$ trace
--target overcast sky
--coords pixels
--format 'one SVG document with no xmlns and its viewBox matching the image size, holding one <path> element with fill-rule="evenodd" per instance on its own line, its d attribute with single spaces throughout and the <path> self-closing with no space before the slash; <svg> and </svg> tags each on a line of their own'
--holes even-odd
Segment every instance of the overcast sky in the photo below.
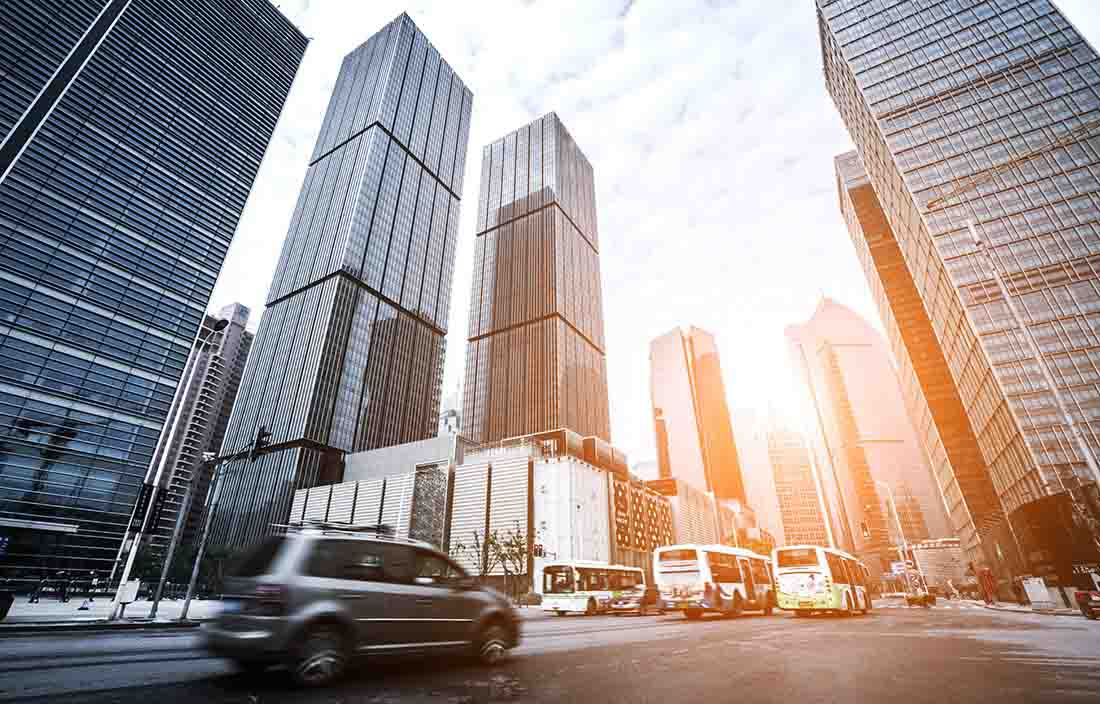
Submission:
<svg viewBox="0 0 1100 704">
<path fill-rule="evenodd" d="M 813 0 L 668 1 L 392 2 L 377 0 L 288 0 L 276 4 L 311 40 L 211 301 L 212 310 L 237 300 L 252 308 L 255 328 L 342 57 L 403 11 L 407 11 L 475 94 L 445 366 L 444 394 L 457 389 L 462 378 L 481 146 L 547 112 L 556 111 L 594 166 L 599 218 L 613 442 L 628 453 L 632 463 L 654 457 L 648 386 L 648 342 L 677 325 L 696 325 L 716 334 L 731 408 L 788 406 L 792 384 L 782 335 L 785 325 L 806 321 L 822 293 L 843 302 L 881 327 L 836 203 L 832 157 L 853 147 L 824 87 Z M 1060 0 L 1057 4 L 1095 46 L 1100 40 L 1100 0 Z"/>
</svg>

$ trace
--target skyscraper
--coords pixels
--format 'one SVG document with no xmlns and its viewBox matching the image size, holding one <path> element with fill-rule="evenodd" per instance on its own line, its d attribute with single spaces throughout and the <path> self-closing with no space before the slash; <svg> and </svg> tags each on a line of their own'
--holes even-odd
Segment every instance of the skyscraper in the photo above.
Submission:
<svg viewBox="0 0 1100 704">
<path fill-rule="evenodd" d="M 287 517 L 293 490 L 340 480 L 340 454 L 430 438 L 437 434 L 442 365 L 472 101 L 471 92 L 408 16 L 402 14 L 345 57 L 306 173 L 223 446 L 223 454 L 248 449 L 260 427 L 271 434 L 270 443 L 285 448 L 252 463 L 231 464 L 213 537 L 220 545 L 239 546 L 254 541 Z"/>
<path fill-rule="evenodd" d="M 667 447 L 670 476 L 689 482 L 701 491 L 713 491 L 718 499 L 745 502 L 745 495 L 717 348 L 712 334 L 692 326 L 685 331 L 677 328 L 653 340 L 650 345 L 650 388 L 655 427 L 658 436 L 658 452 Z"/>
<path fill-rule="evenodd" d="M 758 526 L 769 533 L 780 546 L 786 543 L 782 518 L 780 510 L 771 455 L 769 448 L 769 436 L 776 425 L 774 412 L 764 413 L 746 409 L 733 410 L 732 418 L 740 466 L 748 505 L 753 509 Z"/>
<path fill-rule="evenodd" d="M 556 114 L 552 112 L 486 146 L 483 151 L 464 392 L 463 434 L 479 443 L 563 428 L 610 442 L 610 429 L 595 193 L 592 167 Z"/>
<path fill-rule="evenodd" d="M 882 508 L 886 494 L 898 498 L 898 510 L 908 518 L 907 542 L 951 536 L 939 491 L 911 425 L 888 348 L 881 335 L 851 309 L 825 297 L 806 324 L 787 327 L 786 334 L 806 418 L 810 418 L 810 445 L 817 458 L 831 519 L 836 523 L 838 546 L 860 556 L 874 572 L 890 563 L 889 546 L 901 544 L 892 514 Z"/>
<path fill-rule="evenodd" d="M 823 504 L 814 474 L 814 468 L 808 448 L 799 432 L 774 424 L 768 431 L 767 437 L 768 449 L 782 524 L 785 544 L 830 546 L 834 544 L 823 513 Z"/>
<path fill-rule="evenodd" d="M 826 83 L 850 132 L 887 225 L 867 233 L 896 242 L 882 249 L 893 262 L 874 262 L 888 292 L 886 298 L 902 331 L 915 320 L 915 334 L 901 336 L 945 446 L 956 449 L 946 498 L 952 516 L 968 512 L 978 535 L 960 535 L 971 552 L 979 541 L 990 565 L 1033 570 L 1041 566 L 1021 564 L 1044 551 L 1019 519 L 1010 530 L 1004 519 L 1029 513 L 1028 507 L 1095 479 L 1080 448 L 1059 416 L 1054 396 L 967 228 L 970 220 L 1006 277 L 1008 289 L 1075 419 L 1082 424 L 1089 455 L 1097 453 L 1097 428 L 1089 424 L 1100 402 L 1100 355 L 1095 351 L 1100 330 L 1100 277 L 1091 262 L 1100 241 L 1100 178 L 1098 137 L 1071 131 L 1100 116 L 1100 79 L 1097 54 L 1048 0 L 955 3 L 952 9 L 908 1 L 886 6 L 817 0 Z M 949 401 L 940 404 L 940 391 L 946 389 Z M 919 303 L 920 313 L 903 307 Z"/>
<path fill-rule="evenodd" d="M 159 461 L 161 453 L 167 450 L 166 469 L 172 479 L 167 485 L 168 493 L 152 538 L 154 545 L 166 545 L 172 534 L 179 510 L 187 511 L 181 543 L 186 544 L 199 526 L 203 506 L 211 478 L 209 470 L 196 475 L 200 471 L 203 453 L 211 452 L 216 454 L 222 445 L 229 415 L 240 385 L 241 375 L 253 341 L 253 333 L 246 331 L 250 309 L 238 303 L 222 308 L 216 316 L 206 314 L 200 335 L 207 341 L 193 350 L 183 378 L 191 381 L 170 411 L 167 423 L 171 424 L 176 413 L 183 412 L 176 433 L 163 436 L 154 456 L 154 461 Z M 213 327 L 219 319 L 229 322 L 224 329 L 214 332 Z M 189 503 L 184 505 L 188 484 L 195 481 Z M 191 365 L 197 365 L 192 375 Z"/>
<path fill-rule="evenodd" d="M 43 568 L 111 569 L 209 298 L 254 179 L 308 41 L 266 0 L 16 0 L 5 4 L 0 24 L 0 230 L 0 534 L 10 540 L 0 565 L 26 575 Z"/>
</svg>

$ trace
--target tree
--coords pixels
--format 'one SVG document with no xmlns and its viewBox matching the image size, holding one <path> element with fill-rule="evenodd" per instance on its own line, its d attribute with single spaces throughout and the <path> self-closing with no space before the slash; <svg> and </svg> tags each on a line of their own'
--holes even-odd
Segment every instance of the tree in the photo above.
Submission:
<svg viewBox="0 0 1100 704">
<path fill-rule="evenodd" d="M 452 542 L 449 553 L 451 557 L 457 561 L 475 566 L 474 573 L 480 583 L 484 577 L 492 573 L 499 565 L 499 551 L 492 546 L 496 541 L 496 535 L 495 531 L 484 538 L 481 532 L 472 529 L 469 543 L 461 540 Z"/>
<path fill-rule="evenodd" d="M 504 570 L 505 576 L 506 591 L 514 598 L 521 592 L 525 590 L 527 580 L 520 581 L 511 579 L 515 577 L 528 577 L 527 573 L 529 554 L 528 537 L 516 521 L 512 529 L 508 530 L 501 535 L 494 531 L 489 542 L 489 549 L 496 553 L 497 561 Z"/>
</svg>

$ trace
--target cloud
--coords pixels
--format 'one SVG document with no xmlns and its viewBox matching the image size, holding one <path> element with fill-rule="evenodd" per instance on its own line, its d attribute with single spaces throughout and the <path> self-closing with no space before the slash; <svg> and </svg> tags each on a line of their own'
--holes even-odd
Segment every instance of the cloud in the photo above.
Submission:
<svg viewBox="0 0 1100 704">
<path fill-rule="evenodd" d="M 836 204 L 832 158 L 852 146 L 823 85 L 815 13 L 807 0 L 737 2 L 545 0 L 528 3 L 302 1 L 282 3 L 282 9 L 312 40 L 214 294 L 212 309 L 237 299 L 252 307 L 257 320 L 342 56 L 406 8 L 475 94 L 445 369 L 445 389 L 461 383 L 481 146 L 541 114 L 555 109 L 594 166 L 597 183 L 613 438 L 635 461 L 654 457 L 648 386 L 648 342 L 676 325 L 694 324 L 717 334 L 731 407 L 763 407 L 789 398 L 792 376 L 786 364 L 783 327 L 807 320 L 823 291 L 878 324 L 878 318 Z M 1088 37 L 1100 33 L 1092 0 L 1063 0 L 1059 4 Z"/>
</svg>

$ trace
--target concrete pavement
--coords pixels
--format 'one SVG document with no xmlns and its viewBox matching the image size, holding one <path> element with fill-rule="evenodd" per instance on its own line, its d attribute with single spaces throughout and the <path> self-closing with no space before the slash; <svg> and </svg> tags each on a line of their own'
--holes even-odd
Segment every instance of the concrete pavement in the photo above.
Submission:
<svg viewBox="0 0 1100 704">
<path fill-rule="evenodd" d="M 259 677 L 234 674 L 227 664 L 198 650 L 197 634 L 174 632 L 102 633 L 79 638 L 47 636 L 0 638 L 0 700 L 120 704 L 156 698 L 158 704 L 181 702 L 426 702 L 435 703 L 529 701 L 568 702 L 824 702 L 828 701 L 891 702 L 1091 702 L 1100 698 L 1100 626 L 1084 619 L 1055 619 L 976 608 L 904 609 L 880 603 L 870 616 L 796 618 L 788 614 L 688 622 L 679 616 L 534 618 L 525 625 L 523 642 L 507 663 L 491 671 L 457 660 L 427 659 L 365 662 L 347 679 L 329 690 L 303 692 L 292 688 L 285 674 L 276 670 Z"/>
</svg>

